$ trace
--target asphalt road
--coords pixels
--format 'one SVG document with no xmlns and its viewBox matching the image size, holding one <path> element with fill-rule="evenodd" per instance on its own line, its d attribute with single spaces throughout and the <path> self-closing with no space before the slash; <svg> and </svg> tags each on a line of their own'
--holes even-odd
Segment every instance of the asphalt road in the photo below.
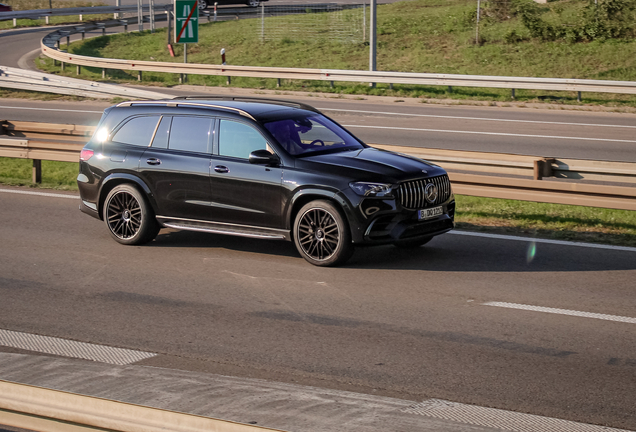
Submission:
<svg viewBox="0 0 636 432">
<path fill-rule="evenodd" d="M 259 378 L 417 400 L 430 397 L 635 430 L 636 340 L 635 323 L 488 306 L 484 302 L 505 302 L 635 318 L 634 281 L 636 277 L 636 252 L 539 243 L 533 256 L 532 243 L 452 234 L 442 235 L 420 250 L 406 252 L 389 246 L 359 250 L 344 268 L 324 269 L 311 266 L 298 256 L 291 243 L 266 241 L 164 230 L 149 247 L 124 247 L 112 241 L 102 223 L 79 213 L 77 200 L 0 192 L 0 328 L 159 353 L 141 364 Z"/>
</svg>

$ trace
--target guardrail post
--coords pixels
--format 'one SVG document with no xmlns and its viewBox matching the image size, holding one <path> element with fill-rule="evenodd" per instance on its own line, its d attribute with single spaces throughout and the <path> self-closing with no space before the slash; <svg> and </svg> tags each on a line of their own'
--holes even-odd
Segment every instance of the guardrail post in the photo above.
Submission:
<svg viewBox="0 0 636 432">
<path fill-rule="evenodd" d="M 82 38 L 83 41 L 85 38 L 85 30 L 82 30 L 81 32 Z"/>
<path fill-rule="evenodd" d="M 68 35 L 66 36 L 67 42 L 66 41 L 67 49 L 68 51 L 70 44 L 70 35 Z"/>
<path fill-rule="evenodd" d="M 35 159 L 33 160 L 32 177 L 32 182 L 35 183 L 41 183 L 42 181 L 42 173 L 41 160 Z"/>
<path fill-rule="evenodd" d="M 581 102 L 581 92 L 579 91 L 577 95 L 577 101 L 580 102 Z"/>
<path fill-rule="evenodd" d="M 78 65 L 76 67 L 76 74 L 79 75 L 81 74 L 81 67 L 82 66 Z"/>
<path fill-rule="evenodd" d="M 552 164 L 556 160 L 553 158 L 544 158 L 542 159 L 538 159 L 534 161 L 534 174 L 533 176 L 534 180 L 542 180 L 543 177 L 553 177 Z"/>
<path fill-rule="evenodd" d="M 126 20 L 122 20 L 120 21 L 124 26 L 124 30 L 126 34 L 128 31 L 127 29 L 128 25 L 128 21 Z"/>
<path fill-rule="evenodd" d="M 49 25 L 50 21 L 49 23 L 49 16 L 47 16 L 49 15 L 45 16 L 45 24 Z"/>
<path fill-rule="evenodd" d="M 17 19 L 15 18 L 13 18 L 13 27 L 17 27 Z"/>
<path fill-rule="evenodd" d="M 82 22 L 83 20 L 83 16 L 81 13 L 79 16 L 79 21 Z"/>
<path fill-rule="evenodd" d="M 61 62 L 61 71 L 65 71 L 65 62 Z"/>
<path fill-rule="evenodd" d="M 279 78 L 277 78 L 277 87 L 281 87 L 281 79 Z"/>
<path fill-rule="evenodd" d="M 106 77 L 106 70 L 104 67 L 102 70 L 102 79 L 105 79 Z"/>
<path fill-rule="evenodd" d="M 448 93 L 452 93 L 453 91 L 453 90 L 452 86 L 448 86 Z"/>
<path fill-rule="evenodd" d="M 140 71 L 142 70 L 138 71 L 138 81 L 140 81 L 141 83 L 142 79 L 142 71 Z"/>
<path fill-rule="evenodd" d="M 513 89 L 515 88 L 511 89 L 511 99 L 514 100 L 515 98 L 515 89 Z"/>
</svg>

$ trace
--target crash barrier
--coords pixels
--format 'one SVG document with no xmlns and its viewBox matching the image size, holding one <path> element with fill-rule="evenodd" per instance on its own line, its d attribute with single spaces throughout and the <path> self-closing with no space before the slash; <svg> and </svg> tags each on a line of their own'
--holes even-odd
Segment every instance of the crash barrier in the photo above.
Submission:
<svg viewBox="0 0 636 432">
<path fill-rule="evenodd" d="M 508 154 L 434 149 L 373 144 L 374 147 L 406 154 L 439 164 L 448 171 L 455 193 L 465 195 L 616 209 L 636 210 L 636 187 L 624 186 L 636 183 L 636 163 L 553 158 Z M 95 129 L 91 126 L 14 121 L 2 121 L 0 133 L 0 157 L 33 159 L 33 183 L 41 182 L 41 160 L 78 162 L 80 151 Z M 614 185 L 593 184 L 589 182 L 608 182 Z M 564 179 L 569 181 L 550 181 L 545 178 Z"/>
<path fill-rule="evenodd" d="M 166 94 L 123 86 L 96 82 L 60 76 L 22 69 L 0 66 L 0 87 L 32 91 L 44 92 L 94 98 L 105 98 L 124 97 L 128 99 L 156 99 L 168 97 Z"/>
<path fill-rule="evenodd" d="M 71 432 L 83 430 L 134 432 L 193 432 L 198 431 L 233 432 L 272 432 L 277 430 L 253 425 L 176 412 L 54 390 L 0 380 L 0 425 L 9 426 L 43 432 Z"/>
<path fill-rule="evenodd" d="M 59 41 L 64 37 L 93 29 L 98 25 L 107 27 L 121 25 L 114 21 L 104 23 L 94 23 L 83 26 L 70 27 L 50 33 L 41 40 L 41 49 L 43 54 L 60 62 L 96 68 L 135 71 L 161 72 L 179 74 L 214 75 L 232 77 L 248 77 L 281 79 L 378 83 L 492 88 L 525 89 L 563 91 L 572 91 L 579 92 L 598 92 L 624 94 L 636 94 L 636 81 L 616 81 L 550 78 L 488 76 L 398 72 L 295 68 L 198 64 L 116 59 L 100 58 L 67 53 L 59 50 Z"/>
</svg>

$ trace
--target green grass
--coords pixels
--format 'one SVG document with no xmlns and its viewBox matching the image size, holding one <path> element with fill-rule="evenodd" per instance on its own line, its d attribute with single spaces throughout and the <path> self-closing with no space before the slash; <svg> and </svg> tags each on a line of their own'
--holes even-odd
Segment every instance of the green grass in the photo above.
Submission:
<svg viewBox="0 0 636 432">
<path fill-rule="evenodd" d="M 5 0 L 4 3 L 11 5 L 14 11 L 45 9 L 49 9 L 49 0 Z M 104 6 L 105 4 L 100 2 L 74 1 L 68 1 L 52 0 L 51 2 L 53 9 L 62 8 L 85 7 L 98 6 Z M 54 16 L 49 19 L 50 25 L 71 24 L 79 22 L 79 16 Z M 33 19 L 17 19 L 17 27 L 28 27 L 41 26 L 45 25 L 45 19 L 31 20 Z M 112 15 L 101 14 L 99 15 L 83 15 L 83 21 L 110 19 Z M 10 20 L 0 21 L 0 29 L 5 29 L 14 28 L 12 19 Z"/>
<path fill-rule="evenodd" d="M 60 162 L 52 161 L 42 161 L 42 183 L 36 186 L 32 182 L 32 170 L 33 164 L 31 160 L 24 159 L 4 158 L 0 157 L 0 183 L 15 186 L 24 186 L 63 190 L 77 190 L 76 178 L 79 171 L 79 163 Z"/>
<path fill-rule="evenodd" d="M 576 241 L 631 246 L 636 246 L 636 212 L 563 205 L 464 196 L 458 195 L 456 219 L 457 229 Z M 8 185 L 71 190 L 77 190 L 76 178 L 78 171 L 78 163 L 42 161 L 43 183 L 36 186 L 31 184 L 32 161 L 22 159 L 0 158 L 0 183 Z"/>
<path fill-rule="evenodd" d="M 458 74 L 600 79 L 636 81 L 636 42 L 631 40 L 611 40 L 587 43 L 545 42 L 530 38 L 528 30 L 515 18 L 501 22 L 486 16 L 480 25 L 480 44 L 475 44 L 475 1 L 461 0 L 416 0 L 378 6 L 378 70 Z M 297 34 L 283 37 L 279 40 L 260 42 L 260 19 L 242 20 L 200 24 L 200 43 L 188 45 L 188 62 L 220 65 L 220 48 L 226 48 L 228 65 L 323 68 L 362 70 L 368 69 L 368 43 L 335 42 L 315 37 L 307 38 Z M 510 101 L 511 91 L 504 89 L 454 88 L 450 95 L 447 87 L 395 85 L 392 91 L 386 84 L 369 89 L 368 84 L 335 83 L 332 89 L 329 82 L 283 80 L 283 90 L 303 90 L 313 92 L 384 95 L 421 98 L 425 101 L 430 98 L 477 99 L 481 100 Z M 183 62 L 183 46 L 175 45 L 175 58 L 170 57 L 166 45 L 166 29 L 160 29 L 154 34 L 137 32 L 96 38 L 71 44 L 70 52 L 97 57 Z M 625 106 L 636 106 L 636 96 L 592 93 L 583 93 L 583 103 Z M 576 104 L 576 93 L 517 90 L 516 101 L 538 102 L 541 95 L 559 96 L 561 103 Z M 263 89 L 276 89 L 276 79 L 234 78 L 231 86 Z M 178 75 L 144 72 L 144 82 L 167 86 L 178 84 Z M 226 78 L 213 76 L 189 76 L 189 84 L 212 86 L 226 86 Z M 115 81 L 136 81 L 136 74 L 109 70 L 109 79 Z M 580 3 L 573 0 L 560 0 L 563 17 L 573 14 Z M 82 76 L 101 81 L 101 69 L 83 68 Z M 61 68 L 48 59 L 41 62 L 40 66 L 48 71 L 59 72 Z M 297 18 L 292 15 L 279 18 L 281 27 Z M 513 30 L 519 41 L 512 43 L 508 41 Z M 67 68 L 65 75 L 74 76 L 74 68 Z M 361 11 L 349 11 L 352 15 Z"/>
</svg>

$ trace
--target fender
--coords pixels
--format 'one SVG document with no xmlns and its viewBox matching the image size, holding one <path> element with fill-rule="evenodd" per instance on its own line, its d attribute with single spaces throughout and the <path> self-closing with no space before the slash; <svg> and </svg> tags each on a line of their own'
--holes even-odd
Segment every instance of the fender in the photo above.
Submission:
<svg viewBox="0 0 636 432">
<path fill-rule="evenodd" d="M 298 200 L 308 196 L 312 196 L 312 200 L 315 199 L 326 198 L 339 204 L 348 219 L 354 216 L 352 209 L 352 206 L 348 199 L 335 188 L 324 189 L 318 188 L 306 188 L 297 190 L 288 201 L 284 214 L 287 222 L 287 229 L 291 229 L 293 225 L 292 212 L 295 207 Z"/>
<path fill-rule="evenodd" d="M 102 181 L 98 195 L 99 199 L 99 206 L 98 210 L 101 219 L 103 208 L 102 208 L 105 198 L 101 192 L 105 189 L 110 189 L 110 185 L 114 182 L 117 184 L 126 183 L 133 183 L 141 188 L 145 194 L 155 213 L 157 212 L 157 205 L 152 192 L 146 183 L 142 179 L 135 175 L 129 173 L 117 172 L 109 175 Z"/>
</svg>

